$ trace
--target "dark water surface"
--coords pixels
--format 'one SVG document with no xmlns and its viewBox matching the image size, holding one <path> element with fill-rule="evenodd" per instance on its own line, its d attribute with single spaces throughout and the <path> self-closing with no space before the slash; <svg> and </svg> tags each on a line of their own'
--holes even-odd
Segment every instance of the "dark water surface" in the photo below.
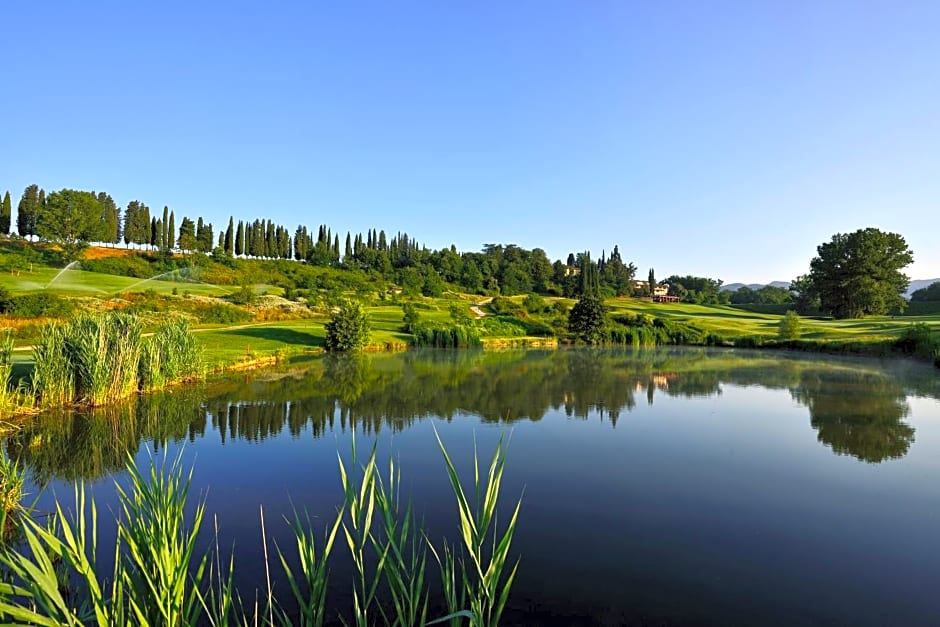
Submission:
<svg viewBox="0 0 940 627">
<path fill-rule="evenodd" d="M 665 624 L 670 625 L 914 625 L 940 624 L 940 372 L 918 364 L 723 350 L 561 351 L 429 352 L 319 359 L 153 396 L 89 416 L 46 415 L 5 443 L 8 451 L 26 462 L 42 507 L 49 509 L 53 493 L 70 502 L 73 479 L 91 481 L 102 519 L 114 508 L 114 485 L 129 454 L 143 462 L 182 451 L 186 466 L 195 465 L 192 493 L 206 496 L 206 542 L 217 515 L 224 554 L 234 545 L 237 584 L 247 600 L 264 584 L 259 507 L 264 508 L 268 535 L 288 550 L 291 542 L 284 516 L 305 508 L 324 526 L 341 498 L 336 452 L 348 458 L 353 431 L 363 449 L 378 441 L 380 461 L 394 456 L 402 468 L 402 484 L 433 538 L 455 537 L 456 513 L 432 427 L 436 427 L 459 469 L 470 471 L 474 440 L 487 459 L 501 434 L 512 434 L 500 510 L 508 514 L 520 494 L 524 501 L 512 553 L 522 559 L 504 623 L 559 625 Z M 351 585 L 342 550 L 333 568 L 334 601 L 342 610 Z M 289 591 L 274 568 L 275 593 L 286 600 Z M 114 525 L 101 522 L 102 546 Z"/>
</svg>

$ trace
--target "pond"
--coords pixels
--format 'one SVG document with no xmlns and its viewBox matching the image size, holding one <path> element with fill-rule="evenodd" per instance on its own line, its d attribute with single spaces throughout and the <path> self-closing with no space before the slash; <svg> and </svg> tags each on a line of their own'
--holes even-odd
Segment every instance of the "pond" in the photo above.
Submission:
<svg viewBox="0 0 940 627">
<path fill-rule="evenodd" d="M 89 415 L 42 415 L 4 444 L 10 454 L 26 462 L 40 510 L 50 508 L 54 496 L 71 503 L 74 479 L 91 482 L 99 509 L 101 545 L 113 530 L 114 486 L 129 455 L 144 464 L 181 453 L 186 468 L 194 467 L 192 492 L 207 500 L 207 536 L 217 520 L 223 555 L 234 549 L 237 585 L 246 599 L 265 586 L 259 508 L 264 507 L 267 535 L 287 550 L 291 542 L 285 517 L 306 509 L 317 525 L 325 525 L 342 497 L 336 454 L 348 459 L 353 436 L 366 451 L 377 441 L 379 462 L 393 458 L 402 470 L 402 487 L 432 538 L 455 537 L 456 513 L 434 427 L 462 473 L 471 472 L 474 444 L 487 460 L 501 436 L 510 440 L 500 511 L 504 520 L 520 496 L 523 504 L 511 554 L 522 558 L 503 623 L 535 625 L 704 624 L 936 624 L 940 608 L 940 377 L 935 369 L 918 364 L 716 349 L 492 351 L 444 351 L 313 359 L 157 395 Z M 340 610 L 349 602 L 350 572 L 337 552 L 330 599 Z"/>
</svg>

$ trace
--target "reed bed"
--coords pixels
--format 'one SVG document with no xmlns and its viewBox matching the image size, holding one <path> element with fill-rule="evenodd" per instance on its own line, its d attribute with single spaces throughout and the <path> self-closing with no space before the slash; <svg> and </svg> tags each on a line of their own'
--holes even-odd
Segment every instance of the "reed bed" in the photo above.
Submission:
<svg viewBox="0 0 940 627">
<path fill-rule="evenodd" d="M 197 377 L 204 373 L 203 362 L 188 324 L 183 318 L 171 318 L 161 324 L 150 339 L 143 337 L 141 320 L 137 316 L 116 312 L 106 314 L 82 316 L 64 324 L 52 323 L 44 327 L 34 347 L 34 364 L 29 390 L 40 407 L 51 407 L 79 403 L 91 406 L 99 406 L 123 399 L 142 390 L 151 391 L 181 381 Z"/>
<path fill-rule="evenodd" d="M 8 457 L 4 451 L 0 448 L 0 502 L 0 544 L 1 548 L 15 536 L 19 526 L 19 522 L 25 511 L 22 505 L 22 501 L 24 496 L 25 472 L 21 465 Z"/>
<path fill-rule="evenodd" d="M 75 392 L 73 368 L 68 355 L 66 344 L 67 333 L 66 326 L 57 322 L 52 322 L 45 326 L 33 347 L 34 365 L 31 377 L 31 388 L 40 405 L 47 407 L 64 405 L 73 402 Z"/>
<path fill-rule="evenodd" d="M 508 556 L 521 500 L 500 532 L 496 527 L 496 510 L 505 461 L 502 439 L 483 478 L 474 451 L 474 485 L 465 490 L 442 442 L 438 439 L 458 508 L 460 524 L 459 543 L 435 546 L 418 523 L 411 505 L 402 500 L 399 468 L 391 461 L 386 474 L 378 470 L 375 445 L 365 463 L 358 461 L 354 442 L 350 467 L 338 458 L 345 497 L 321 535 L 315 531 L 309 517 L 293 516 L 296 561 L 277 547 L 277 555 L 296 610 L 290 611 L 275 597 L 269 573 L 266 588 L 246 604 L 233 587 L 234 559 L 223 568 L 217 530 L 214 547 L 200 553 L 196 548 L 206 508 L 201 500 L 190 517 L 185 514 L 192 472 L 184 473 L 179 457 L 158 467 L 152 460 L 147 474 L 129 460 L 130 485 L 117 489 L 120 502 L 114 571 L 106 579 L 97 565 L 97 513 L 94 503 L 86 501 L 84 484 L 76 484 L 73 512 L 68 515 L 60 504 L 46 525 L 26 517 L 22 523 L 23 547 L 0 550 L 0 563 L 11 576 L 0 583 L 0 623 L 51 625 L 278 625 L 322 626 L 328 619 L 329 566 L 335 550 L 345 544 L 355 569 L 352 607 L 336 616 L 345 624 L 398 626 L 443 624 L 488 627 L 498 624 L 519 564 L 517 559 L 510 569 Z M 447 615 L 429 618 L 428 552 L 438 563 Z"/>
<path fill-rule="evenodd" d="M 10 380 L 12 372 L 12 359 L 14 343 L 13 337 L 15 331 L 11 328 L 2 328 L 0 331 L 0 411 L 7 412 L 12 402 L 12 398 L 10 386 Z"/>
<path fill-rule="evenodd" d="M 139 379 L 141 389 L 147 391 L 157 390 L 178 382 L 202 376 L 205 371 L 204 362 L 187 320 L 182 317 L 174 317 L 161 324 L 150 338 L 144 343 L 140 363 Z"/>
<path fill-rule="evenodd" d="M 458 325 L 450 327 L 433 327 L 419 326 L 414 328 L 412 344 L 417 347 L 456 348 L 474 348 L 481 347 L 483 343 L 477 330 L 469 326 Z"/>
</svg>

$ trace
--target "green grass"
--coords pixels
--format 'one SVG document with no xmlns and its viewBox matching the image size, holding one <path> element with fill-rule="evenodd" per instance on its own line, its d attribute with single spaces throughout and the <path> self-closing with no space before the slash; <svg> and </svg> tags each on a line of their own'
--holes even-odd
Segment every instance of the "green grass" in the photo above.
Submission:
<svg viewBox="0 0 940 627">
<path fill-rule="evenodd" d="M 710 306 L 686 304 L 656 303 L 631 299 L 622 298 L 607 301 L 612 313 L 641 313 L 657 317 L 670 317 L 689 322 L 704 330 L 717 333 L 729 338 L 744 335 L 752 335 L 775 339 L 782 316 L 771 314 L 753 313 L 726 306 Z M 934 332 L 940 332 L 940 316 L 918 316 L 892 317 L 886 316 L 852 320 L 834 320 L 811 318 L 801 318 L 801 339 L 864 343 L 897 339 L 912 323 L 922 322 L 931 327 Z"/>
<path fill-rule="evenodd" d="M 147 292 L 221 296 L 231 293 L 232 288 L 195 282 L 142 279 L 84 271 L 80 267 L 64 270 L 37 262 L 0 273 L 0 286 L 6 287 L 13 295 L 42 292 L 71 297 L 107 298 L 130 292 Z M 199 344 L 205 352 L 208 366 L 217 366 L 297 352 L 323 350 L 325 315 L 310 319 L 279 322 L 248 323 L 241 328 L 222 328 L 204 325 L 199 329 Z M 687 322 L 707 333 L 714 333 L 729 341 L 739 338 L 761 340 L 776 339 L 781 315 L 751 312 L 736 307 L 657 303 L 629 298 L 617 298 L 606 301 L 612 315 L 627 313 L 672 318 Z M 935 332 L 940 331 L 940 313 L 916 316 L 881 317 L 841 321 L 812 318 L 800 318 L 801 339 L 808 350 L 813 342 L 820 347 L 830 344 L 863 346 L 895 341 L 912 323 L 923 322 Z M 412 343 L 411 335 L 404 333 L 401 305 L 385 302 L 366 305 L 372 328 L 369 348 L 401 347 Z M 454 325 L 450 310 L 455 304 L 467 309 L 482 297 L 448 292 L 443 298 L 419 298 L 413 301 L 418 314 L 420 326 L 445 328 Z M 501 326 L 491 317 L 481 332 L 485 345 L 499 346 L 508 341 L 523 341 L 516 335 L 527 334 L 525 330 Z M 519 323 L 524 327 L 536 325 L 548 332 L 565 333 L 564 317 L 546 314 L 531 316 Z M 273 294 L 283 292 L 279 286 L 255 284 L 255 292 Z M 22 329 L 15 346 L 32 343 L 30 329 Z M 338 286 L 349 277 L 337 270 L 331 270 Z M 570 306 L 574 300 L 546 297 L 545 302 L 551 304 L 560 301 Z M 506 299 L 522 309 L 523 295 Z M 18 355 L 15 376 L 21 372 L 22 355 Z M 163 308 L 180 307 L 170 301 L 158 305 Z M 207 321 L 213 318 L 196 316 Z"/>
<path fill-rule="evenodd" d="M 44 291 L 61 295 L 102 297 L 127 292 L 141 292 L 152 290 L 162 294 L 172 293 L 175 288 L 180 294 L 187 292 L 197 295 L 218 296 L 230 293 L 232 289 L 205 283 L 156 279 L 142 279 L 85 271 L 75 268 L 62 271 L 64 269 L 37 265 L 31 270 L 24 270 L 15 274 L 8 272 L 0 273 L 0 284 L 14 294 Z"/>
</svg>

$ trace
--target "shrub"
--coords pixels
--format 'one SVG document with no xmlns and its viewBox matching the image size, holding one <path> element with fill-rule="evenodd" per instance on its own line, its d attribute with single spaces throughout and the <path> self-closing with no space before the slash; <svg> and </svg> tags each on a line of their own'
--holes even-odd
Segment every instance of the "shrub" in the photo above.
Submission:
<svg viewBox="0 0 940 627">
<path fill-rule="evenodd" d="M 46 317 L 65 318 L 69 316 L 74 312 L 75 307 L 71 300 L 45 292 L 38 292 L 14 297 L 10 313 L 17 317 L 30 318 Z"/>
<path fill-rule="evenodd" d="M 409 302 L 402 303 L 403 319 L 403 330 L 407 333 L 413 333 L 419 322 L 420 317 L 414 304 Z"/>
<path fill-rule="evenodd" d="M 0 285 L 0 313 L 9 313 L 13 310 L 14 300 L 8 289 L 4 286 Z"/>
<path fill-rule="evenodd" d="M 574 305 L 569 314 L 568 327 L 570 332 L 578 339 L 590 344 L 598 344 L 607 341 L 606 316 L 606 309 L 601 299 L 590 297 L 583 297 Z"/>
<path fill-rule="evenodd" d="M 247 283 L 242 285 L 238 291 L 230 295 L 229 298 L 232 303 L 238 305 L 249 305 L 254 304 L 257 300 L 257 295 L 253 287 Z"/>
<path fill-rule="evenodd" d="M 531 314 L 546 313 L 551 309 L 549 305 L 545 299 L 538 295 L 530 292 L 523 300 L 523 307 L 525 311 Z"/>
<path fill-rule="evenodd" d="M 787 312 L 781 320 L 778 329 L 778 339 L 783 340 L 792 340 L 799 339 L 801 332 L 800 316 L 793 310 Z"/>
<path fill-rule="evenodd" d="M 497 296 L 489 303 L 489 308 L 491 312 L 497 315 L 512 315 L 520 308 L 511 299 Z"/>
<path fill-rule="evenodd" d="M 342 303 L 332 315 L 326 326 L 326 338 L 325 342 L 327 350 L 334 352 L 343 352 L 360 350 L 366 346 L 369 340 L 370 326 L 368 318 L 361 304 L 357 302 L 347 300 Z"/>
<path fill-rule="evenodd" d="M 935 351 L 939 349 L 937 341 L 933 337 L 931 329 L 926 323 L 920 322 L 911 325 L 904 330 L 897 341 L 893 344 L 895 348 L 905 353 L 921 357 L 931 358 L 935 356 Z"/>
</svg>

